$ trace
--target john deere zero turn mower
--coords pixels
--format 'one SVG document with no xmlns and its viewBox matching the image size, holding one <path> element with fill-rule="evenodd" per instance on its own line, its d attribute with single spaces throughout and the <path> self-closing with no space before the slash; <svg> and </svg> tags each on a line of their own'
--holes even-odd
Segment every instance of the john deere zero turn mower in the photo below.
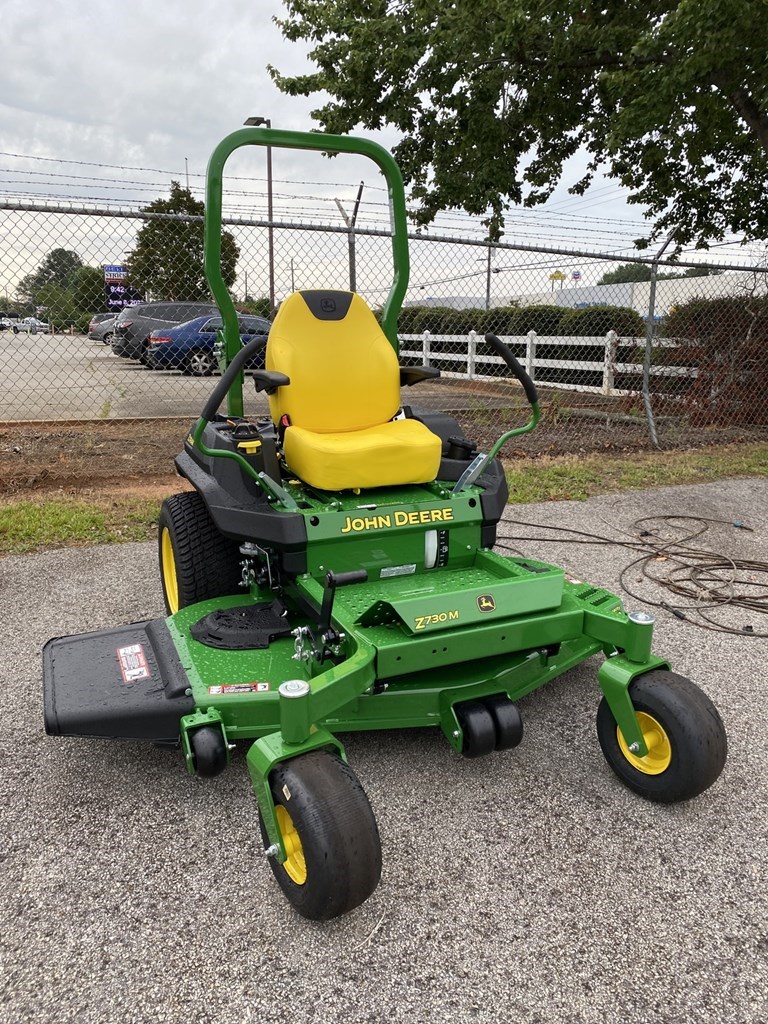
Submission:
<svg viewBox="0 0 768 1024">
<path fill-rule="evenodd" d="M 508 438 L 533 430 L 540 416 L 536 388 L 504 344 L 490 334 L 485 341 L 522 385 L 532 409 L 528 423 L 504 433 L 488 453 L 479 452 L 452 417 L 402 404 L 401 389 L 438 376 L 432 367 L 399 367 L 396 320 L 409 278 L 405 201 L 400 173 L 390 154 L 368 140 L 247 127 L 230 135 L 215 149 L 208 168 L 205 237 L 206 273 L 225 325 L 220 343 L 222 374 L 175 463 L 192 488 L 164 501 L 159 526 L 160 573 L 168 617 L 50 641 L 44 649 L 45 724 L 51 735 L 136 739 L 180 746 L 189 773 L 212 777 L 226 768 L 235 742 L 249 741 L 247 762 L 258 804 L 263 841 L 275 877 L 291 904 L 308 919 L 333 918 L 361 904 L 377 886 L 381 867 L 380 840 L 372 810 L 335 734 L 348 731 L 436 726 L 458 754 L 473 758 L 516 747 L 523 731 L 516 700 L 598 653 L 606 656 L 596 676 L 603 695 L 597 713 L 597 735 L 606 760 L 624 784 L 650 800 L 673 802 L 699 795 L 718 778 L 726 757 L 726 737 L 718 712 L 702 691 L 651 653 L 652 615 L 625 612 L 618 597 L 596 586 L 567 579 L 560 568 L 527 557 L 504 557 L 492 550 L 508 489 L 497 455 Z M 222 170 L 232 152 L 245 144 L 362 154 L 374 160 L 387 178 L 392 209 L 394 278 L 380 326 L 361 296 L 348 291 L 315 290 L 292 293 L 282 304 L 268 336 L 265 369 L 253 372 L 256 390 L 269 396 L 269 417 L 244 416 L 243 368 L 264 340 L 241 347 L 237 316 L 220 271 Z"/>
</svg>

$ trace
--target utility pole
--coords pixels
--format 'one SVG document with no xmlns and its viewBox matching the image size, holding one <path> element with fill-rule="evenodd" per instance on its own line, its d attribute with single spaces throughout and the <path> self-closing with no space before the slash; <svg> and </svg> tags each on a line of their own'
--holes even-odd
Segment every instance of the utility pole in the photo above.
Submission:
<svg viewBox="0 0 768 1024">
<path fill-rule="evenodd" d="M 364 185 L 363 180 L 360 183 L 351 218 L 348 217 L 340 200 L 336 199 L 335 201 L 348 229 L 349 263 L 349 278 L 350 290 L 354 292 L 357 290 L 356 283 L 356 263 L 355 240 L 355 226 Z"/>
</svg>

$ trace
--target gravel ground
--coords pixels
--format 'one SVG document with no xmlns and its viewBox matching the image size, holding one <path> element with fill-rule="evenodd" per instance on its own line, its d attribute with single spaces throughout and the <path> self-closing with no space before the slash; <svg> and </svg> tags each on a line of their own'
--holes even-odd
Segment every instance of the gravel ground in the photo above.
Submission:
<svg viewBox="0 0 768 1024">
<path fill-rule="evenodd" d="M 767 641 L 706 632 L 662 612 L 654 649 L 673 657 L 675 669 L 697 680 L 717 703 L 729 732 L 729 760 L 719 781 L 697 801 L 669 807 L 645 803 L 620 785 L 604 763 L 594 732 L 596 660 L 522 701 L 526 738 L 516 751 L 472 762 L 456 757 L 435 730 L 347 736 L 347 753 L 371 799 L 383 837 L 384 869 L 381 885 L 364 907 L 329 924 L 307 923 L 285 903 L 260 852 L 254 800 L 240 749 L 230 770 L 214 780 L 189 779 L 176 751 L 45 737 L 41 719 L 40 648 L 47 638 L 161 614 L 160 593 L 152 544 L 48 552 L 0 561 L 0 585 L 7 624 L 1 666 L 3 898 L 0 949 L 3 965 L 0 1022 L 48 1024 L 247 1024 L 251 1022 L 542 1022 L 766 1022 L 768 1016 L 765 877 L 768 869 L 766 759 L 768 712 L 764 691 Z M 713 525 L 706 544 L 740 557 L 768 560 L 768 481 L 746 480 L 508 509 L 513 518 L 604 533 L 628 528 L 638 516 L 674 512 L 746 521 L 755 533 Z M 626 550 L 530 542 L 525 552 L 565 565 L 574 574 L 612 588 L 631 556 Z"/>
</svg>

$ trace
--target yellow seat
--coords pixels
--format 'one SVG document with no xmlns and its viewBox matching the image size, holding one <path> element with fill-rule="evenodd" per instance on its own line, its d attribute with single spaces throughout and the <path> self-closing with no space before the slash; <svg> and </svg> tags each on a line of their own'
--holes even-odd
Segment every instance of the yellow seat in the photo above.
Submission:
<svg viewBox="0 0 768 1024">
<path fill-rule="evenodd" d="M 441 440 L 417 419 L 393 419 L 400 407 L 400 374 L 397 356 L 365 301 L 355 293 L 338 291 L 307 291 L 294 293 L 283 302 L 270 331 L 266 354 L 266 369 L 284 373 L 291 381 L 269 397 L 273 422 L 286 424 L 283 445 L 286 462 L 293 473 L 310 485 L 325 490 L 336 490 L 422 483 L 436 479 L 441 457 Z"/>
</svg>

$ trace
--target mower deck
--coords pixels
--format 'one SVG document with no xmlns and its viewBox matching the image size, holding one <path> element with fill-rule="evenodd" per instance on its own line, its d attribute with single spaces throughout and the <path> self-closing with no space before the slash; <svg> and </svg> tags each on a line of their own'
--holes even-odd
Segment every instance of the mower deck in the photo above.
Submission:
<svg viewBox="0 0 768 1024">
<path fill-rule="evenodd" d="M 342 730 L 441 725 L 452 742 L 456 739 L 451 707 L 462 700 L 502 691 L 514 700 L 606 647 L 593 621 L 590 636 L 585 633 L 591 614 L 626 622 L 618 598 L 606 591 L 565 581 L 562 570 L 543 563 L 480 552 L 475 569 L 435 571 L 426 587 L 424 577 L 393 577 L 343 588 L 336 599 L 333 618 L 348 637 L 345 659 L 317 667 L 311 681 L 312 721 Z M 107 631 L 53 639 L 44 648 L 45 727 L 52 734 L 173 742 L 179 739 L 182 720 L 191 714 L 215 712 L 229 739 L 253 739 L 281 729 L 278 682 L 302 674 L 295 658 L 296 644 L 293 635 L 278 637 L 262 647 L 227 649 L 194 639 L 195 626 L 227 608 L 242 616 L 251 608 L 265 606 L 272 596 L 267 592 L 245 605 L 242 594 L 190 606 L 172 616 Z M 286 628 L 310 627 L 311 619 L 296 609 L 297 604 L 319 606 L 323 591 L 315 580 L 297 580 L 297 603 L 286 612 Z M 522 614 L 515 606 L 520 601 L 534 610 Z"/>
</svg>

